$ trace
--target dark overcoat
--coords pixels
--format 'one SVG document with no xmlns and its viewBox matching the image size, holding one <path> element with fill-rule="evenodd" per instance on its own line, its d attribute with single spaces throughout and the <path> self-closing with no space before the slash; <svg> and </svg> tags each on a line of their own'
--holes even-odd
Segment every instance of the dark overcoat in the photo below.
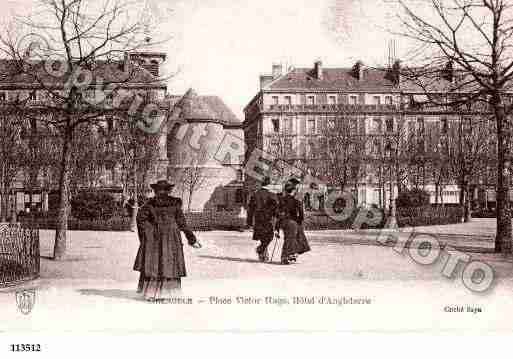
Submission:
<svg viewBox="0 0 513 359">
<path fill-rule="evenodd" d="M 253 226 L 253 240 L 260 241 L 271 241 L 273 237 L 273 231 L 276 219 L 278 215 L 278 209 L 279 203 L 277 195 L 264 188 L 261 188 L 254 193 L 249 202 L 247 214 L 247 222 L 249 226 Z"/>
<path fill-rule="evenodd" d="M 196 239 L 192 231 L 187 227 L 184 215 L 182 209 L 182 203 L 181 199 L 175 197 L 167 196 L 163 198 L 153 198 L 147 201 L 140 209 L 137 216 L 137 224 L 140 246 L 136 258 L 134 266 L 134 270 L 141 272 L 144 276 L 158 279 L 167 278 L 177 278 L 186 276 L 186 271 L 183 250 L 183 246 L 180 231 L 184 232 L 189 244 L 194 244 Z"/>
</svg>

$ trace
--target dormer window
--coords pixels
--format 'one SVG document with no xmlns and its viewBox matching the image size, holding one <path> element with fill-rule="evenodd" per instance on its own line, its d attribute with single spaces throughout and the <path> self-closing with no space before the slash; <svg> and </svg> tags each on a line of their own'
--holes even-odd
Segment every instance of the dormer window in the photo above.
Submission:
<svg viewBox="0 0 513 359">
<path fill-rule="evenodd" d="M 35 91 L 31 92 L 29 94 L 29 101 L 37 101 L 37 95 Z"/>
</svg>

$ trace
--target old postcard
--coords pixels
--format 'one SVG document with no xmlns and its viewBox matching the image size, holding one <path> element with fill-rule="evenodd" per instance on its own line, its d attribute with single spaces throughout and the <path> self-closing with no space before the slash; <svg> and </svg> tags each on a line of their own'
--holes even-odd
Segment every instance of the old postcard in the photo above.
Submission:
<svg viewBox="0 0 513 359">
<path fill-rule="evenodd" d="M 2 23 L 0 41 L 0 331 L 5 334 L 94 333 L 114 334 L 219 333 L 413 333 L 511 332 L 513 328 L 512 176 L 513 90 L 513 4 L 505 0 L 321 0 L 240 0 L 5 0 L 0 4 Z M 25 340 L 2 349 L 11 353 L 44 351 L 40 342 Z"/>
</svg>

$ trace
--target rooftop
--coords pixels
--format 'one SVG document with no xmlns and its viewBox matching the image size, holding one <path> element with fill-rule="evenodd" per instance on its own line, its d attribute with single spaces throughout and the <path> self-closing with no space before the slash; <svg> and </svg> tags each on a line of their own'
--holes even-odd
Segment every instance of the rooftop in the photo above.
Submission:
<svg viewBox="0 0 513 359">
<path fill-rule="evenodd" d="M 9 86 L 38 85 L 42 83 L 46 86 L 61 86 L 68 81 L 71 75 L 69 70 L 63 74 L 59 74 L 61 64 L 57 62 L 45 64 L 42 60 L 23 64 L 24 69 L 19 66 L 14 60 L 0 59 L 0 86 L 4 87 Z M 125 61 L 115 61 L 97 60 L 84 70 L 90 69 L 93 74 L 91 84 L 100 83 L 100 78 L 103 83 L 128 84 L 144 84 L 150 86 L 166 86 L 159 78 L 154 76 L 146 69 L 131 61 L 130 66 L 125 67 Z"/>
<path fill-rule="evenodd" d="M 193 89 L 189 89 L 183 96 L 175 95 L 167 95 L 166 100 L 169 104 L 169 108 L 173 108 L 180 100 L 182 103 L 184 113 L 183 115 L 186 120 L 213 121 L 217 121 L 225 125 L 240 125 L 241 121 L 236 116 L 218 96 L 199 96 Z"/>
</svg>

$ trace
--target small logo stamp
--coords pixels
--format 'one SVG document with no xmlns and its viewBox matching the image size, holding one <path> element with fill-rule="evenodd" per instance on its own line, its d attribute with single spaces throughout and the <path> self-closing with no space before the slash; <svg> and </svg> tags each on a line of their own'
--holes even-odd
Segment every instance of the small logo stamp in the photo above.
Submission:
<svg viewBox="0 0 513 359">
<path fill-rule="evenodd" d="M 16 292 L 16 300 L 17 306 L 19 311 L 25 315 L 29 315 L 34 307 L 36 299 L 36 290 L 34 289 L 29 289 L 27 290 L 21 290 Z"/>
</svg>

